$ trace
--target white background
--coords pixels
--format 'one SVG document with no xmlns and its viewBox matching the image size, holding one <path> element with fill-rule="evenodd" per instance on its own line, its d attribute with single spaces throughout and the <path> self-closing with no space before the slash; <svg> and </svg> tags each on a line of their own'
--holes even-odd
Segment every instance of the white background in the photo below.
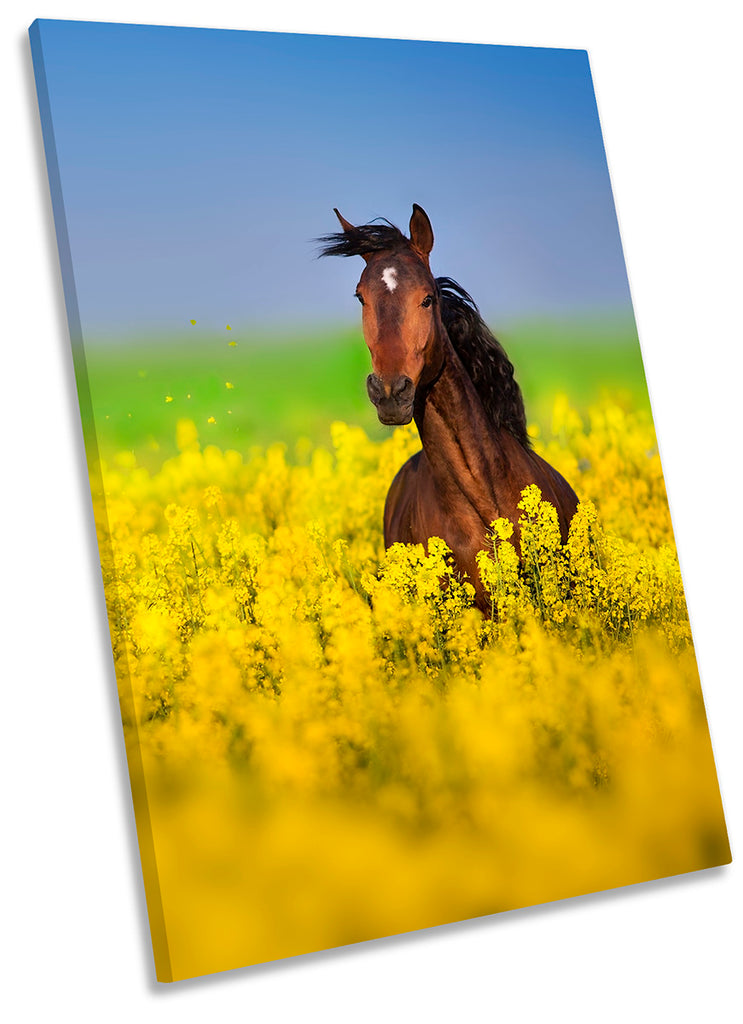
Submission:
<svg viewBox="0 0 743 1024">
<path fill-rule="evenodd" d="M 373 4 L 272 4 L 262 11 L 239 3 L 6 1 L 2 9 L 2 180 L 0 432 L 0 544 L 2 756 L 2 1008 L 8 1021 L 192 1021 L 238 1019 L 273 1021 L 539 1021 L 727 1021 L 739 1018 L 741 875 L 737 865 L 698 874 L 172 986 L 156 985 L 153 969 L 85 474 L 81 438 L 26 30 L 35 17 L 302 31 L 588 48 L 682 565 L 733 852 L 740 852 L 743 539 L 741 340 L 741 42 L 736 3 L 648 0 L 484 2 L 428 3 L 375 0 Z"/>
</svg>

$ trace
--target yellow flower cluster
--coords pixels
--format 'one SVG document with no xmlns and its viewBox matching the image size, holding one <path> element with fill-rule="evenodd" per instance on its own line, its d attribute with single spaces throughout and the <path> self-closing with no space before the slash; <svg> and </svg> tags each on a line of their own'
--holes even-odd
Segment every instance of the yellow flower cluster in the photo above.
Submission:
<svg viewBox="0 0 743 1024">
<path fill-rule="evenodd" d="M 495 634 L 501 638 L 519 628 L 524 620 L 536 615 L 549 632 L 560 626 L 566 639 L 579 633 L 582 645 L 594 646 L 607 631 L 615 639 L 632 634 L 639 625 L 655 624 L 664 634 L 672 650 L 691 642 L 691 637 L 678 561 L 671 544 L 645 550 L 615 534 L 607 534 L 601 527 L 595 505 L 591 501 L 580 503 L 571 523 L 567 544 L 562 545 L 556 508 L 542 499 L 539 488 L 533 485 L 523 490 L 520 507 L 521 562 L 511 541 L 514 525 L 504 518 L 492 523 L 492 550 L 480 552 L 477 559 L 481 577 L 491 597 Z"/>
<path fill-rule="evenodd" d="M 178 424 L 179 455 L 151 474 L 123 452 L 100 467 L 103 490 L 97 504 L 107 601 L 149 897 L 162 907 L 163 928 L 152 924 L 160 978 L 185 977 L 708 866 L 729 855 L 658 455 L 650 420 L 609 403 L 592 412 L 588 425 L 559 400 L 550 439 L 537 447 L 566 475 L 583 499 L 565 545 L 560 545 L 555 512 L 532 486 L 521 501 L 522 562 L 513 547 L 513 524 L 498 519 L 478 564 L 495 613 L 486 621 L 472 605 L 473 586 L 455 572 L 444 541 L 384 550 L 380 515 L 391 478 L 420 443 L 412 426 L 374 443 L 358 428 L 335 423 L 331 449 L 300 442 L 290 454 L 281 444 L 246 455 L 201 446 L 193 423 Z"/>
</svg>

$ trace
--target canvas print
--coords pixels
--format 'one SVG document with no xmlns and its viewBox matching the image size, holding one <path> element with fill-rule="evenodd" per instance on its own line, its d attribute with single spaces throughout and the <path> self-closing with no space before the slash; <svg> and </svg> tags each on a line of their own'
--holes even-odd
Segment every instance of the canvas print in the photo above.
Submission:
<svg viewBox="0 0 743 1024">
<path fill-rule="evenodd" d="M 583 51 L 37 20 L 31 42 L 157 977 L 178 980 L 711 867 L 731 858 L 587 56 Z"/>
</svg>

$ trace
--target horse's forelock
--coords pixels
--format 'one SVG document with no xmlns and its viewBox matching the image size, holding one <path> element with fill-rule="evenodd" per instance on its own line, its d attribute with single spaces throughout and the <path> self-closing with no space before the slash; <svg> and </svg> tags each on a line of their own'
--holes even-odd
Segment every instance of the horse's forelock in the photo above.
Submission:
<svg viewBox="0 0 743 1024">
<path fill-rule="evenodd" d="M 381 252 L 390 252 L 410 246 L 410 242 L 400 229 L 388 221 L 381 219 L 377 222 L 356 226 L 344 231 L 321 236 L 317 241 L 322 245 L 318 256 L 366 256 Z"/>
</svg>

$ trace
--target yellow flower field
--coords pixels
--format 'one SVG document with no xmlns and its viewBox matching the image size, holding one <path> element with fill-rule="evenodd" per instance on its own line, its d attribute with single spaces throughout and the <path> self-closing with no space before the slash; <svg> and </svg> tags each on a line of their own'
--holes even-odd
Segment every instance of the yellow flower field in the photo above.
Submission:
<svg viewBox="0 0 743 1024">
<path fill-rule="evenodd" d="M 372 443 L 359 428 L 335 423 L 329 449 L 302 442 L 243 453 L 203 447 L 193 422 L 178 423 L 178 455 L 151 473 L 124 452 L 105 462 L 94 480 L 107 599 L 159 978 L 187 977 L 711 866 L 730 858 L 659 458 L 650 417 L 607 401 L 584 419 L 558 398 L 548 436 L 535 438 L 535 446 L 571 482 L 582 500 L 567 545 L 561 547 L 553 512 L 533 487 L 522 494 L 523 564 L 515 556 L 508 521 L 495 522 L 479 564 L 495 613 L 488 622 L 472 607 L 472 587 L 453 572 L 443 541 L 384 552 L 380 516 L 389 483 L 402 462 L 420 446 L 413 427 Z"/>
</svg>

